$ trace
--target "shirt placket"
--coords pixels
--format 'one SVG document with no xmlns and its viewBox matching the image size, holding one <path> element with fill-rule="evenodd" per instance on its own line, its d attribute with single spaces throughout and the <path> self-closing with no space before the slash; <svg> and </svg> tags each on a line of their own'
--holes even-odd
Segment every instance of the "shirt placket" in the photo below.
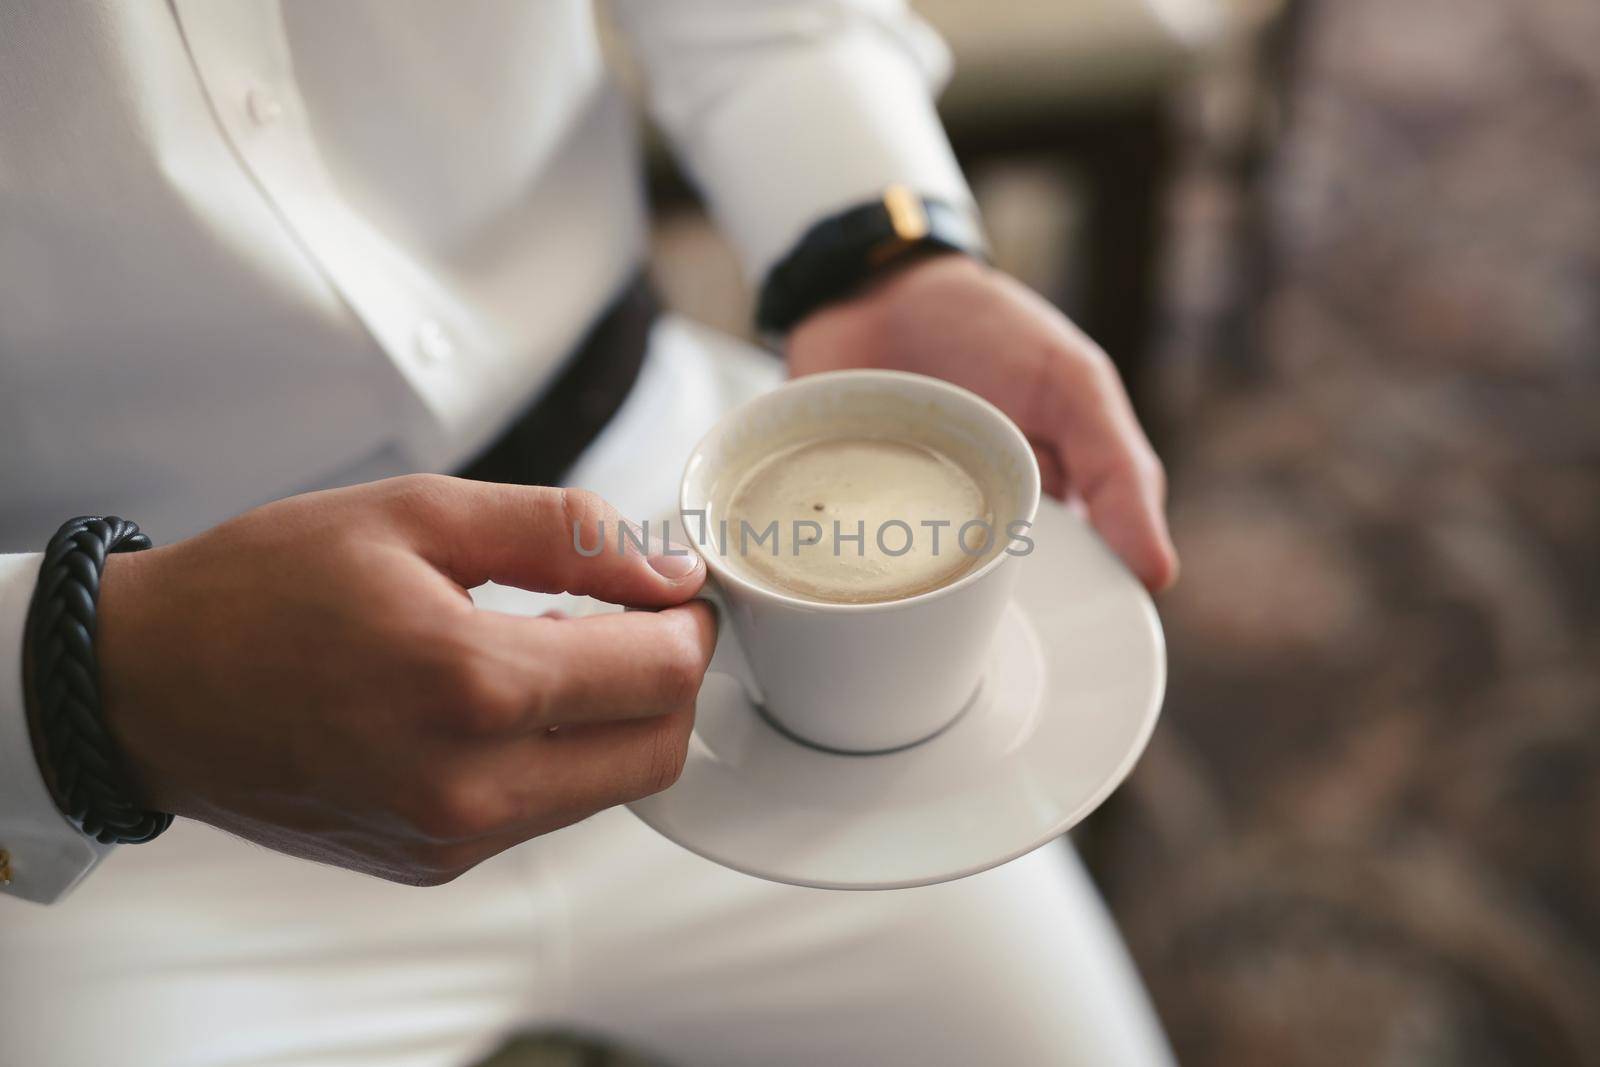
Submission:
<svg viewBox="0 0 1600 1067">
<path fill-rule="evenodd" d="M 172 0 L 186 44 L 223 136 L 268 203 L 314 264 L 395 365 L 421 403 L 429 422 L 409 442 L 421 465 L 434 465 L 458 451 L 461 440 L 470 439 L 474 398 L 493 388 L 495 339 L 434 275 L 372 226 L 340 190 L 319 154 L 303 100 L 297 89 L 280 8 L 276 2 L 218 3 L 202 0 Z"/>
</svg>

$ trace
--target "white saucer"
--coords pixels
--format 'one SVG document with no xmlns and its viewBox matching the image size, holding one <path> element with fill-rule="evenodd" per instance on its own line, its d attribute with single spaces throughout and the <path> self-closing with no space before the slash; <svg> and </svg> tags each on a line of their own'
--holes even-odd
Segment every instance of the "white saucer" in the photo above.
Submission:
<svg viewBox="0 0 1600 1067">
<path fill-rule="evenodd" d="M 1017 595 L 1001 625 L 988 675 L 976 701 L 946 730 L 919 745 L 884 755 L 840 755 L 811 748 L 778 732 L 756 711 L 733 678 L 708 675 L 699 697 L 694 738 L 683 774 L 672 788 L 629 806 L 639 818 L 672 841 L 723 866 L 773 881 L 833 889 L 888 889 L 936 883 L 974 874 L 1025 854 L 1064 833 L 1098 807 L 1131 771 L 1153 730 L 1164 694 L 1166 663 L 1161 626 L 1147 593 L 1072 510 L 1046 500 L 1031 533 L 1037 547 L 1021 564 Z"/>
</svg>

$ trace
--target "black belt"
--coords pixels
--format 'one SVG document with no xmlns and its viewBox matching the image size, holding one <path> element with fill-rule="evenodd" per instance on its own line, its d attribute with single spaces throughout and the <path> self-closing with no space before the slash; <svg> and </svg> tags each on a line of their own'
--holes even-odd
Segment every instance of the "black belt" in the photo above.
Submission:
<svg viewBox="0 0 1600 1067">
<path fill-rule="evenodd" d="M 586 334 L 554 381 L 487 449 L 458 472 L 462 477 L 489 482 L 537 485 L 556 484 L 619 409 L 635 381 L 643 361 L 652 325 L 661 307 L 643 272 L 632 280 Z"/>
</svg>

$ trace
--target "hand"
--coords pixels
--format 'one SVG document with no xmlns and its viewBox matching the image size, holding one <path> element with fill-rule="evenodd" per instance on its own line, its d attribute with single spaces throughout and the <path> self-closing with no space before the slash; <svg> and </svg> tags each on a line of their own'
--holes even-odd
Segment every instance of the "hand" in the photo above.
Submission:
<svg viewBox="0 0 1600 1067">
<path fill-rule="evenodd" d="M 617 553 L 617 513 L 593 494 L 416 476 L 285 499 L 170 547 L 109 558 L 102 581 L 97 643 L 106 718 L 148 806 L 205 821 L 280 851 L 417 885 L 443 882 L 519 842 L 669 786 L 683 767 L 697 692 L 715 642 L 715 619 L 704 601 L 689 602 L 705 579 L 699 558 Z M 536 591 L 565 591 L 658 610 L 573 619 L 519 617 L 475 609 L 465 590 L 490 579 Z M 574 549 L 574 521 L 589 549 L 603 520 L 609 547 L 588 559 Z"/>
<path fill-rule="evenodd" d="M 1012 278 L 966 256 L 944 253 L 905 266 L 854 298 L 821 308 L 800 322 L 787 337 L 787 356 L 793 375 L 867 366 L 912 371 L 941 378 L 979 393 L 1007 413 L 1036 446 L 1046 493 L 1061 498 L 1071 491 L 1083 498 L 1095 528 L 1149 588 L 1161 591 L 1175 581 L 1179 567 L 1164 515 L 1165 475 L 1141 429 L 1113 365 L 1105 353 L 1048 302 Z"/>
</svg>

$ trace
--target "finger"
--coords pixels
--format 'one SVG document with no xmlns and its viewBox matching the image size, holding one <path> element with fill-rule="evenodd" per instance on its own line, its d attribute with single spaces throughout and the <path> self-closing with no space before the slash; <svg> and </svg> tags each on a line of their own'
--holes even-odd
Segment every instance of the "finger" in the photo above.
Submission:
<svg viewBox="0 0 1600 1067">
<path fill-rule="evenodd" d="M 717 626 L 713 608 L 700 600 L 658 611 L 615 613 L 572 619 L 529 618 L 480 612 L 473 637 L 491 704 L 500 710 L 487 716 L 485 734 L 535 733 L 552 726 L 657 716 L 694 702 L 715 648 Z"/>
<path fill-rule="evenodd" d="M 469 785 L 455 801 L 464 813 L 455 840 L 482 840 L 487 852 L 498 851 L 537 834 L 581 820 L 601 810 L 657 793 L 673 784 L 684 766 L 695 719 L 692 704 L 653 718 L 560 728 L 511 742 L 482 747 L 464 756 L 456 767 L 458 780 Z"/>
<path fill-rule="evenodd" d="M 661 551 L 650 552 L 639 547 L 646 539 L 612 507 L 597 495 L 581 490 L 486 483 L 436 476 L 396 479 L 395 491 L 419 552 L 458 584 L 469 588 L 490 580 L 539 592 L 567 592 L 632 606 L 656 607 L 680 603 L 693 597 L 705 579 L 701 558 L 685 547 L 660 545 L 662 530 L 652 527 L 648 532 Z"/>
<path fill-rule="evenodd" d="M 562 728 L 507 742 L 481 746 L 458 754 L 449 765 L 450 786 L 437 792 L 429 821 L 435 840 L 451 845 L 451 853 L 439 866 L 462 870 L 534 836 L 577 822 L 603 809 L 642 798 L 673 785 L 685 765 L 695 714 L 691 705 L 654 718 Z"/>
<path fill-rule="evenodd" d="M 1104 539 L 1151 591 L 1159 592 L 1176 583 L 1179 570 L 1178 558 L 1165 522 L 1162 492 L 1147 478 L 1123 472 L 1111 472 L 1086 487 L 1084 496 L 1091 522 Z"/>
<path fill-rule="evenodd" d="M 1045 392 L 1059 462 L 1071 486 L 1085 499 L 1093 526 L 1147 587 L 1162 590 L 1176 580 L 1178 564 L 1165 517 L 1165 474 L 1134 414 L 1132 407 L 1111 363 L 1085 335 L 1077 334 L 1068 356 L 1053 362 L 1052 380 Z"/>
<path fill-rule="evenodd" d="M 511 795 L 528 811 L 539 805 L 586 813 L 649 796 L 670 786 L 677 780 L 685 761 L 694 723 L 693 702 L 650 719 L 564 727 L 531 741 L 524 749 L 537 765 L 537 783 L 524 776 Z"/>
</svg>

